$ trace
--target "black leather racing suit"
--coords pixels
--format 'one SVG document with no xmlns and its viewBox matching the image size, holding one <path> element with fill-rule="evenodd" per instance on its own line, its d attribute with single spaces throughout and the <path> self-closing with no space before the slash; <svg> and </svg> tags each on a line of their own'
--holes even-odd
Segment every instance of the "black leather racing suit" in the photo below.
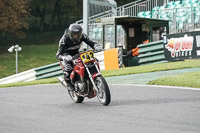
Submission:
<svg viewBox="0 0 200 133">
<path fill-rule="evenodd" d="M 68 33 L 70 31 L 67 29 L 62 37 L 59 42 L 59 45 L 58 50 L 56 54 L 56 58 L 60 61 L 62 66 L 63 66 L 64 76 L 65 79 L 69 80 L 69 76 L 73 68 L 72 69 L 72 65 L 71 62 L 64 62 L 62 58 L 64 56 L 69 55 L 73 56 L 79 53 L 79 49 L 81 45 L 82 41 L 83 41 L 87 44 L 93 49 L 94 49 L 94 47 L 96 43 L 96 42 L 91 41 L 87 35 L 83 33 L 82 36 L 79 41 L 75 43 L 72 41 L 71 40 Z"/>
</svg>

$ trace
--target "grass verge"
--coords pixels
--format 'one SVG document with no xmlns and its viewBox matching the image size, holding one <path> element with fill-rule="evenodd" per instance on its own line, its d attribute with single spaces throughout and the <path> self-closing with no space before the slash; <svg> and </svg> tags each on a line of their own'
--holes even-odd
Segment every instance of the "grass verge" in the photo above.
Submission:
<svg viewBox="0 0 200 133">
<path fill-rule="evenodd" d="M 187 87 L 200 88 L 200 81 L 199 83 L 200 77 L 200 71 L 196 72 L 194 72 L 181 74 L 170 76 L 169 76 L 162 78 L 150 81 L 148 84 L 151 85 L 160 85 L 175 86 L 182 86 Z"/>
<path fill-rule="evenodd" d="M 191 68 L 196 67 L 200 67 L 200 59 L 197 59 L 193 60 L 188 60 L 177 62 L 173 62 L 160 64 L 156 64 L 141 66 L 131 67 L 114 70 L 104 71 L 102 71 L 103 76 L 106 77 L 116 76 L 132 74 L 141 73 L 153 72 L 158 71 L 163 71 L 176 69 Z M 31 85 L 44 84 L 51 84 L 58 83 L 57 79 L 55 78 L 51 78 L 49 79 L 45 79 L 33 81 L 28 82 L 24 82 L 8 84 L 0 85 L 0 88 L 10 87 L 23 86 Z M 193 79 L 191 78 L 187 78 L 186 82 L 190 82 L 190 79 Z M 177 86 L 180 85 L 182 86 L 186 84 L 184 84 L 180 82 Z M 151 82 L 148 84 L 156 84 L 157 82 L 157 81 L 155 82 Z M 200 77 L 196 77 L 196 80 L 197 82 L 199 78 L 200 80 Z M 188 75 L 183 75 L 182 79 L 184 79 L 185 78 L 183 77 Z M 162 85 L 166 85 L 168 84 L 164 84 Z M 195 81 L 195 79 L 192 80 Z M 184 82 L 186 81 L 181 81 Z M 188 86 L 191 87 L 193 86 Z M 165 81 L 164 79 L 163 81 Z"/>
<path fill-rule="evenodd" d="M 179 69 L 189 68 L 200 67 L 200 59 L 194 59 L 190 60 L 186 60 L 184 61 L 172 62 L 159 64 L 145 65 L 141 66 L 129 67 L 121 69 L 105 71 L 102 71 L 104 77 L 116 76 L 125 75 L 141 73 L 153 72 L 158 71 L 163 71 Z"/>
<path fill-rule="evenodd" d="M 49 64 L 54 63 L 58 61 L 55 56 L 57 56 L 56 55 L 58 44 L 52 44 L 48 45 L 20 45 L 21 48 L 22 46 L 22 52 L 21 50 L 18 54 L 18 72 L 22 72 L 30 69 L 42 66 Z M 15 64 L 15 52 L 11 53 L 9 53 L 7 49 L 11 46 L 3 46 L 5 47 L 1 47 L 0 52 L 0 78 L 15 74 L 16 67 Z"/>
<path fill-rule="evenodd" d="M 50 78 L 48 79 L 44 79 L 32 81 L 26 82 L 21 82 L 6 84 L 2 84 L 1 83 L 0 88 L 12 87 L 27 86 L 32 85 L 47 84 L 53 84 L 58 83 L 58 82 L 57 78 Z"/>
</svg>

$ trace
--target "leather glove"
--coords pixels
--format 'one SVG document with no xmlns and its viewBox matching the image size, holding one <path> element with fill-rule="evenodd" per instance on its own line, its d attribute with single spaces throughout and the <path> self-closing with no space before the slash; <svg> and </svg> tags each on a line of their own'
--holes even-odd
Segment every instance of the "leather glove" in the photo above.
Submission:
<svg viewBox="0 0 200 133">
<path fill-rule="evenodd" d="M 94 47 L 94 51 L 98 52 L 101 51 L 102 51 L 102 49 L 101 45 L 95 44 Z"/>
<path fill-rule="evenodd" d="M 62 57 L 63 61 L 68 62 L 70 62 L 72 60 L 72 56 L 71 55 L 67 55 Z"/>
</svg>

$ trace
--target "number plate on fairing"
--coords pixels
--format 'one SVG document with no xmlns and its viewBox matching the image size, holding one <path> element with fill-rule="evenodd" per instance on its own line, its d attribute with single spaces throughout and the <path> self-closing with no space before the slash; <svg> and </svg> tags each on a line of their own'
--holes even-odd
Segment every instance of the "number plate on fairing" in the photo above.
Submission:
<svg viewBox="0 0 200 133">
<path fill-rule="evenodd" d="M 94 60 L 94 52 L 93 51 L 89 51 L 85 53 L 82 53 L 80 56 L 84 64 L 85 63 L 89 62 L 93 60 Z"/>
</svg>

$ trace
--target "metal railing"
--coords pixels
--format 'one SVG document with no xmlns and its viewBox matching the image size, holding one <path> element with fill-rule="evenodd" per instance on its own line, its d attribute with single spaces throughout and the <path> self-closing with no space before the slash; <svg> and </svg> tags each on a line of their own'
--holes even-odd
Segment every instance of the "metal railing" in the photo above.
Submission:
<svg viewBox="0 0 200 133">
<path fill-rule="evenodd" d="M 153 7 L 163 5 L 163 1 L 162 0 L 143 0 L 140 0 L 133 2 L 122 6 L 118 8 L 117 15 L 120 16 L 126 15 L 133 16 L 137 16 L 138 13 L 142 11 L 149 11 L 153 9 Z M 162 1 L 162 5 L 161 2 L 161 1 Z"/>
<path fill-rule="evenodd" d="M 177 1 L 175 0 L 138 0 L 133 2 L 132 2 L 125 5 L 121 6 L 117 8 L 117 16 L 128 15 L 133 16 L 137 16 L 137 13 L 140 11 L 148 11 L 153 9 L 153 7 L 157 6 L 161 6 L 169 1 Z M 90 17 L 89 18 L 89 24 L 96 23 L 96 21 L 95 20 L 99 18 L 111 17 L 113 15 L 112 10 L 109 10 L 92 16 Z M 77 21 L 76 23 L 80 24 L 84 21 L 82 20 Z M 147 7 L 144 6 L 148 5 L 147 6 Z"/>
<path fill-rule="evenodd" d="M 161 39 L 160 41 L 156 41 L 145 44 L 140 44 L 138 45 L 139 51 L 139 56 L 133 58 L 128 56 L 124 56 L 123 59 L 124 57 L 124 62 L 123 62 L 126 67 L 133 66 L 141 65 L 154 64 L 162 63 L 167 62 L 165 59 L 163 46 L 163 42 Z"/>
<path fill-rule="evenodd" d="M 200 14 L 197 14 L 194 9 L 194 7 L 180 7 L 178 8 L 174 8 L 172 9 L 168 8 L 164 8 L 159 10 L 155 10 L 151 18 L 158 19 L 162 19 L 169 20 L 169 33 L 176 33 L 192 31 L 200 29 Z M 119 7 L 117 9 L 117 16 L 119 16 L 128 15 L 133 17 L 138 16 L 138 13 L 144 11 L 142 12 L 148 11 L 152 11 L 154 7 L 159 7 L 161 6 L 166 7 L 167 3 L 173 1 L 182 1 L 180 0 L 139 0 L 135 1 Z M 102 18 L 110 17 L 113 15 L 112 10 L 109 10 L 89 17 L 89 32 L 92 32 L 92 29 L 99 26 L 101 17 Z M 183 9 L 183 12 L 190 10 L 191 10 L 190 14 L 186 14 L 188 18 L 180 23 L 177 13 L 178 14 L 177 10 Z M 161 12 L 165 11 L 168 15 L 168 18 L 163 18 Z M 78 21 L 76 23 L 80 24 L 84 21 L 82 20 Z"/>
</svg>

